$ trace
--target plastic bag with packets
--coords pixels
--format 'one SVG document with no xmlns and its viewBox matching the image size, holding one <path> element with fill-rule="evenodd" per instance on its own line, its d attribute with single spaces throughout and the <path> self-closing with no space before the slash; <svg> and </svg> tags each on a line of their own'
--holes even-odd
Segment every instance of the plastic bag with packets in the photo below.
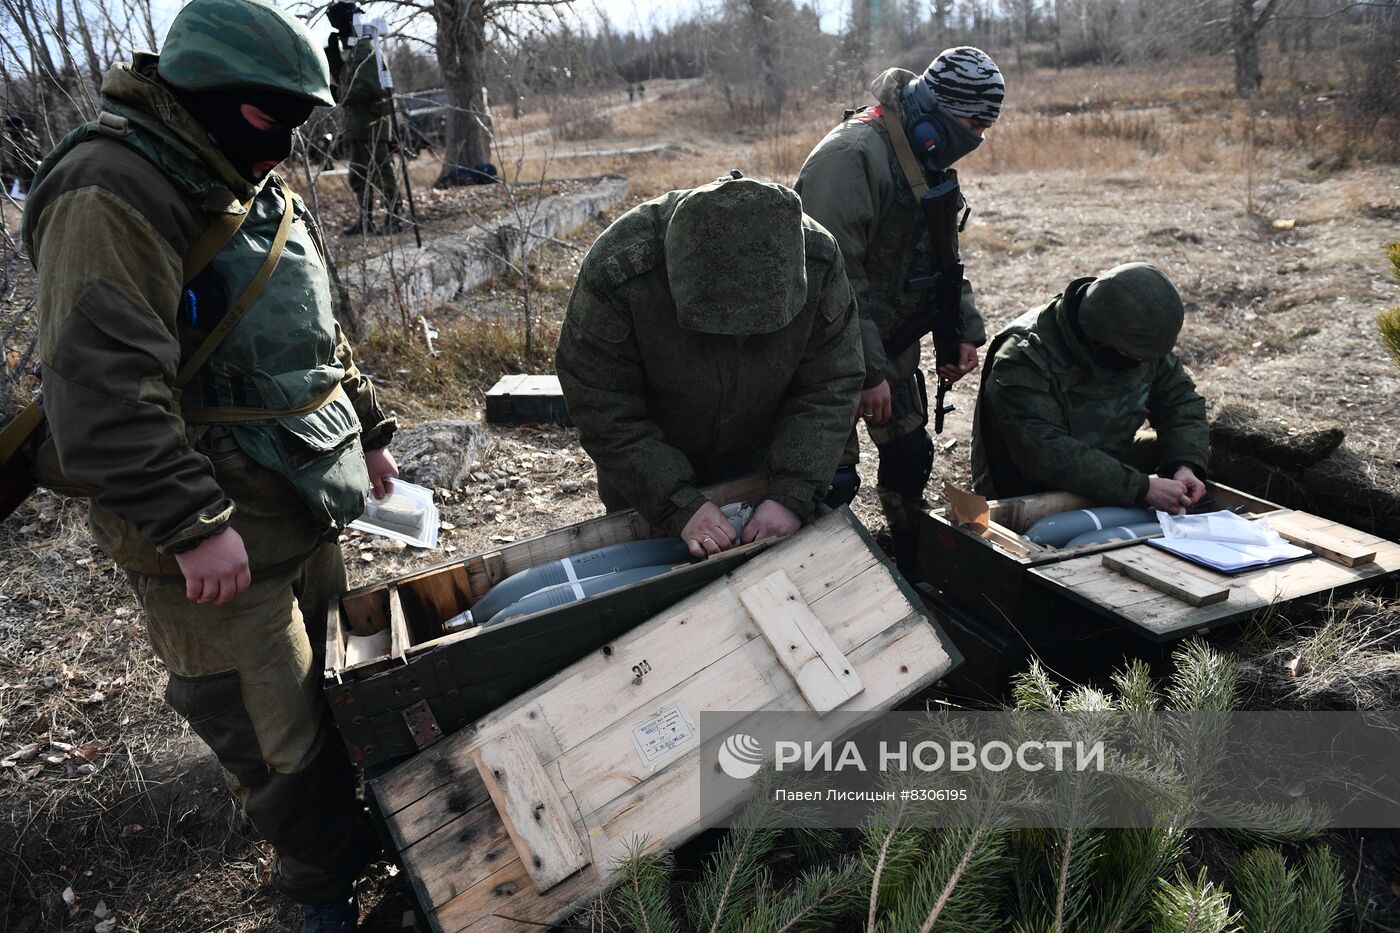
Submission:
<svg viewBox="0 0 1400 933">
<path fill-rule="evenodd" d="M 414 547 L 434 549 L 438 546 L 440 515 L 434 503 L 431 489 L 395 477 L 389 481 L 391 492 L 382 499 L 367 496 L 365 513 L 349 524 L 350 528 L 400 541 Z"/>
</svg>

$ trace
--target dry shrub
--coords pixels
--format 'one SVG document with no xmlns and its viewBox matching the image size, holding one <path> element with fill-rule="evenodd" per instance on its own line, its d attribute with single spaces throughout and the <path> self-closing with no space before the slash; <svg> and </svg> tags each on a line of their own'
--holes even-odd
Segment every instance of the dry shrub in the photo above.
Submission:
<svg viewBox="0 0 1400 933">
<path fill-rule="evenodd" d="M 1255 708 L 1358 710 L 1395 709 L 1400 702 L 1400 602 L 1382 595 L 1367 595 L 1325 607 L 1319 615 L 1306 624 L 1291 624 L 1283 618 L 1266 619 L 1242 647 L 1240 666 L 1242 681 L 1253 689 L 1255 695 L 1250 705 Z"/>
<path fill-rule="evenodd" d="M 551 135 L 554 139 L 564 141 L 580 141 L 593 140 L 612 135 L 613 123 L 611 115 L 602 111 L 594 110 L 580 113 L 551 126 Z M 567 116 L 568 111 L 562 111 L 559 116 Z"/>
<path fill-rule="evenodd" d="M 551 318 L 535 320 L 533 345 L 528 355 L 525 350 L 523 332 L 518 315 L 491 316 L 467 314 L 437 326 L 436 353 L 431 355 L 422 339 L 405 340 L 401 332 L 392 328 L 378 330 L 357 346 L 357 353 L 366 363 L 366 367 L 380 374 L 394 373 L 392 380 L 382 375 L 376 380 L 390 387 L 396 396 L 441 399 L 456 407 L 466 398 L 479 397 L 504 374 L 527 372 L 552 372 L 554 350 L 558 341 L 559 321 Z"/>
</svg>

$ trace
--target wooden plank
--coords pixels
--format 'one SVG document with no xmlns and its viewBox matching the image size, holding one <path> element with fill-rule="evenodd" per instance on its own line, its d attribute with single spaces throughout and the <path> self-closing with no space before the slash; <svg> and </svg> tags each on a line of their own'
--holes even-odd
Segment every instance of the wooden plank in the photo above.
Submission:
<svg viewBox="0 0 1400 933">
<path fill-rule="evenodd" d="M 836 708 L 865 689 L 848 660 L 834 642 L 823 624 L 814 614 L 792 582 L 781 569 L 738 592 L 740 600 L 769 643 L 780 663 L 789 673 L 814 711 L 824 713 Z"/>
<path fill-rule="evenodd" d="M 1024 496 L 996 499 L 988 503 L 990 519 L 1016 533 L 1021 533 L 1044 517 L 1068 510 L 1093 507 L 1096 503 L 1089 499 L 1069 492 L 1055 491 Z"/>
<path fill-rule="evenodd" d="M 518 858 L 511 858 L 496 871 L 443 903 L 435 904 L 436 918 L 444 931 L 515 931 L 522 925 L 556 922 L 613 881 L 621 858 L 647 836 L 646 851 L 662 851 L 677 845 L 704 827 L 704 816 L 698 808 L 700 772 L 697 760 L 711 760 L 703 750 L 676 761 L 625 794 L 586 814 L 574 826 L 579 835 L 590 840 L 593 864 L 540 898 L 524 883 L 528 875 Z M 867 642 L 849 656 L 863 680 L 870 684 L 863 698 L 871 709 L 890 708 L 918 690 L 927 680 L 930 658 L 947 657 L 937 634 L 921 614 L 914 614 Z M 794 710 L 806 706 L 800 692 L 790 681 L 768 688 L 773 691 L 763 709 Z M 409 874 L 427 867 L 413 847 L 401 855 Z M 736 781 L 731 794 L 735 803 L 751 789 Z M 474 837 L 487 846 L 494 837 L 480 834 Z M 723 738 L 711 737 L 710 748 Z"/>
<path fill-rule="evenodd" d="M 632 514 L 628 512 L 620 512 L 594 519 L 557 531 L 508 545 L 500 549 L 502 574 L 507 576 L 536 565 L 560 558 L 577 554 L 614 544 L 636 540 Z"/>
<path fill-rule="evenodd" d="M 1193 606 L 1209 605 L 1226 600 L 1229 594 L 1228 587 L 1207 579 L 1184 566 L 1180 566 L 1142 548 L 1131 548 L 1102 555 L 1103 565 L 1145 583 Z"/>
<path fill-rule="evenodd" d="M 710 625 L 711 620 L 747 616 L 730 586 L 711 586 L 689 597 L 612 644 L 610 654 L 599 653 L 544 682 L 480 721 L 476 735 L 483 738 L 494 730 L 520 724 L 535 702 L 547 697 L 549 722 L 557 735 L 581 742 L 620 714 L 646 707 L 694 671 L 686 665 L 655 669 L 645 675 L 641 684 L 633 684 L 632 666 L 670 654 L 678 638 L 683 639 L 691 655 L 716 657 L 732 652 L 760 634 L 743 626 Z M 890 573 L 850 524 L 856 519 L 838 511 L 815 522 L 764 555 L 734 570 L 731 584 L 739 588 L 781 568 L 832 631 L 838 623 L 819 602 L 871 569 L 878 569 L 890 586 L 894 586 Z M 432 764 L 458 746 L 444 741 L 400 769 L 413 777 L 399 780 L 386 790 L 386 813 L 393 813 L 451 780 Z M 843 634 L 836 639 L 849 652 L 851 636 Z M 853 618 L 840 623 L 859 626 L 862 620 Z"/>
<path fill-rule="evenodd" d="M 391 587 L 389 591 L 389 610 L 391 639 L 390 656 L 395 659 L 402 662 L 406 651 L 411 643 L 398 587 Z"/>
<path fill-rule="evenodd" d="M 527 872 L 541 894 L 591 863 L 585 845 L 574 827 L 574 821 L 581 816 L 565 807 L 544 770 L 537 750 L 521 729 L 514 729 L 477 747 L 473 756 L 480 776 Z"/>
<path fill-rule="evenodd" d="M 435 629 L 441 634 L 438 624 L 468 608 L 474 600 L 466 567 L 459 563 L 430 574 L 419 575 L 402 580 L 398 586 L 407 616 L 414 630 L 426 635 L 428 630 Z"/>
<path fill-rule="evenodd" d="M 1290 542 L 1307 548 L 1327 559 L 1350 567 L 1373 562 L 1376 555 L 1375 547 L 1368 548 L 1326 529 L 1309 528 L 1291 519 L 1291 515 L 1270 517 L 1269 525 L 1281 536 Z"/>
<path fill-rule="evenodd" d="M 582 811 L 600 810 L 621 797 L 632 801 L 639 785 L 655 778 L 630 746 L 631 713 L 618 717 L 614 727 L 588 739 L 546 767 L 562 794 L 566 790 Z M 774 659 L 766 644 L 756 640 L 744 648 L 747 659 L 732 654 L 670 689 L 655 703 L 665 705 L 667 697 L 680 695 L 698 709 L 720 707 L 727 696 L 735 701 L 730 708 L 760 708 L 803 709 L 806 703 L 785 676 L 776 681 L 762 672 L 774 669 Z M 448 825 L 465 827 L 458 813 L 467 799 L 463 792 L 472 783 L 452 762 L 439 762 L 449 780 L 442 790 L 406 808 L 393 818 L 408 839 L 419 835 L 437 818 L 456 820 Z M 884 680 L 880 689 L 906 681 L 932 660 L 948 658 L 935 633 L 924 623 L 914 637 L 919 638 L 917 651 L 890 654 L 876 671 Z M 454 864 L 467 864 L 469 857 L 454 853 L 443 832 L 433 832 L 436 849 L 430 858 L 419 853 L 415 858 L 427 885 L 440 892 L 460 883 L 440 876 L 438 865 L 445 858 L 455 859 Z M 871 632 L 887 632 L 919 618 L 913 613 L 872 626 Z M 537 706 L 521 721 L 538 724 L 549 713 Z M 769 705 L 775 687 L 785 691 L 778 706 Z M 480 830 L 460 831 L 475 846 Z M 594 689 L 610 693 L 606 684 L 594 684 Z M 556 713 L 562 709 L 559 704 L 549 704 Z M 850 655 L 855 661 L 863 648 Z M 383 800 L 376 782 L 376 796 Z M 893 602 L 885 592 L 884 602 Z"/>
</svg>

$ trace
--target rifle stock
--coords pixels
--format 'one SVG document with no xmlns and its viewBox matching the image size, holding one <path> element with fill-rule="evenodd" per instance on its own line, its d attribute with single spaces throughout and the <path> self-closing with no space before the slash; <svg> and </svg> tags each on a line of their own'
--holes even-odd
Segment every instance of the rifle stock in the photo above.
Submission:
<svg viewBox="0 0 1400 933">
<path fill-rule="evenodd" d="M 884 338 L 883 342 L 887 357 L 894 359 L 926 334 L 933 333 L 936 365 L 957 364 L 962 341 L 961 308 L 964 267 L 958 252 L 957 236 L 962 202 L 957 179 L 953 177 L 926 191 L 920 203 L 929 233 L 934 270 L 931 274 L 912 277 L 905 286 L 910 290 L 924 293 L 918 312 Z M 952 384 L 940 376 L 934 405 L 935 433 L 942 433 L 945 413 L 955 410 L 952 405 L 945 405 L 945 397 Z"/>
</svg>

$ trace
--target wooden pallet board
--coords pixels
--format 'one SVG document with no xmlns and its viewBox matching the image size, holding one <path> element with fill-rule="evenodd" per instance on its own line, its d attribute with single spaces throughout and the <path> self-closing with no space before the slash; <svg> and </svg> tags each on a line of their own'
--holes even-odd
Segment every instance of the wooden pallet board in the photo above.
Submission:
<svg viewBox="0 0 1400 933">
<path fill-rule="evenodd" d="M 1190 574 L 1202 590 L 1223 590 L 1226 595 L 1215 602 L 1193 605 L 1172 594 L 1142 583 L 1134 584 L 1103 566 L 1107 555 L 1092 555 L 1032 569 L 1030 573 L 1067 597 L 1099 611 L 1155 640 L 1174 638 L 1246 618 L 1253 612 L 1389 579 L 1400 577 L 1400 545 L 1299 511 L 1279 514 L 1280 523 L 1305 530 L 1326 532 L 1328 543 L 1345 542 L 1351 553 L 1370 554 L 1370 559 L 1350 565 L 1323 550 L 1301 560 L 1234 574 L 1216 572 L 1139 543 L 1109 552 L 1116 562 L 1140 560 L 1139 554 L 1149 551 L 1158 562 Z"/>
<path fill-rule="evenodd" d="M 839 710 L 887 709 L 951 669 L 959 658 L 847 509 L 842 509 L 824 518 L 545 682 L 368 785 L 426 915 L 437 931 L 516 930 L 524 923 L 553 923 L 608 886 L 618 861 L 644 836 L 650 848 L 675 846 L 702 828 L 699 810 L 702 749 L 695 734 L 701 710 L 809 710 L 826 703 Z M 585 844 L 587 865 L 561 879 L 533 864 L 534 846 L 550 850 L 566 866 L 569 834 L 556 825 L 549 841 L 520 841 L 484 787 L 477 761 L 482 747 L 505 740 L 535 756 L 574 832 Z M 773 618 L 773 604 L 785 604 L 777 641 L 784 650 L 802 632 L 806 664 L 787 665 L 751 613 Z M 813 687 L 801 670 L 819 665 L 828 672 L 822 687 Z M 681 736 L 652 746 L 637 736 Z M 839 683 L 844 702 L 829 691 Z"/>
</svg>

